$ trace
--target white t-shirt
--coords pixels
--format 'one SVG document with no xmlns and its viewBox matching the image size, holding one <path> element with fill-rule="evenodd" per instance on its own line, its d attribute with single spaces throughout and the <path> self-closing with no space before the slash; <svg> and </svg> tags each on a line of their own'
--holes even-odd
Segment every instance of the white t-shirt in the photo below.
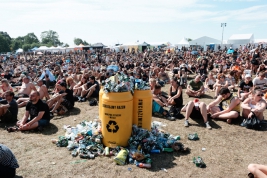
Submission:
<svg viewBox="0 0 267 178">
<path fill-rule="evenodd" d="M 253 86 L 255 86 L 255 88 L 260 88 L 261 89 L 265 86 L 263 85 L 267 85 L 267 79 L 265 78 L 261 80 L 259 79 L 261 78 L 257 77 L 253 79 Z"/>
</svg>

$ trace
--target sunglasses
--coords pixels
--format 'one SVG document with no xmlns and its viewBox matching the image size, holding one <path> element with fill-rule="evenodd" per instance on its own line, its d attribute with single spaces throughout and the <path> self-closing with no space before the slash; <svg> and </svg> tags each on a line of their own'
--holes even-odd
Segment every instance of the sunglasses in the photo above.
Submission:
<svg viewBox="0 0 267 178">
<path fill-rule="evenodd" d="M 258 94 L 257 96 L 261 97 L 265 95 L 262 94 Z"/>
</svg>

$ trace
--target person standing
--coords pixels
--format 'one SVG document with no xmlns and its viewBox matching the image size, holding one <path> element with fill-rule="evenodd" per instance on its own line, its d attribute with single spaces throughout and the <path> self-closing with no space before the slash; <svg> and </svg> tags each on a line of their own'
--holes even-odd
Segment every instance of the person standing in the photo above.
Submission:
<svg viewBox="0 0 267 178">
<path fill-rule="evenodd" d="M 14 155 L 10 149 L 6 146 L 0 143 L 0 177 L 3 178 L 13 178 L 16 174 L 16 169 L 19 168 L 19 165 Z"/>
</svg>

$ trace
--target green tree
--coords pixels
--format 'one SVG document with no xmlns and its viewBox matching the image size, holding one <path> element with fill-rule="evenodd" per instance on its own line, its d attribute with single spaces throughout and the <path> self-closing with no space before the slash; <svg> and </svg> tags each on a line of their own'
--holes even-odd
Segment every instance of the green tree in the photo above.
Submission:
<svg viewBox="0 0 267 178">
<path fill-rule="evenodd" d="M 11 40 L 12 40 L 8 33 L 6 32 L 0 31 L 0 35 L 2 35 L 4 39 L 5 39 L 9 46 L 10 44 L 11 46 Z"/>
<path fill-rule="evenodd" d="M 41 33 L 41 41 L 43 44 L 54 45 L 60 44 L 59 37 L 58 33 L 52 30 L 48 30 L 50 31 L 45 31 Z"/>
<path fill-rule="evenodd" d="M 0 52 L 9 52 L 10 50 L 9 46 L 8 41 L 4 36 L 3 37 L 1 33 L 0 36 Z"/>
<path fill-rule="evenodd" d="M 24 37 L 24 44 L 28 44 L 39 43 L 39 40 L 38 39 L 34 33 L 29 33 L 25 36 Z"/>
<path fill-rule="evenodd" d="M 22 49 L 25 51 L 29 51 L 27 50 L 31 49 L 31 44 L 24 44 L 22 47 Z"/>
<path fill-rule="evenodd" d="M 83 44 L 84 44 L 82 39 L 78 38 L 74 38 L 74 44 L 78 45 Z"/>
<path fill-rule="evenodd" d="M 65 47 L 69 47 L 69 44 L 66 43 L 64 46 Z"/>
<path fill-rule="evenodd" d="M 191 41 L 193 40 L 190 38 L 186 38 L 188 42 Z"/>
<path fill-rule="evenodd" d="M 40 43 L 32 43 L 31 45 L 31 49 L 35 47 L 40 47 L 41 46 Z"/>
<path fill-rule="evenodd" d="M 18 49 L 23 46 L 19 43 L 19 42 L 14 40 L 13 42 L 12 40 L 11 49 L 13 51 Z"/>
<path fill-rule="evenodd" d="M 85 45 L 89 45 L 89 43 L 88 42 L 84 40 L 83 43 Z"/>
</svg>

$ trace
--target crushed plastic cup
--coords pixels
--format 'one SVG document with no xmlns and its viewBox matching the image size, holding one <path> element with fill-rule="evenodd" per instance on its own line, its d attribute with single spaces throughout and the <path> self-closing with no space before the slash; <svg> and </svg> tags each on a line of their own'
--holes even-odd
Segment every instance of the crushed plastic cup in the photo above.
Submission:
<svg viewBox="0 0 267 178">
<path fill-rule="evenodd" d="M 153 127 L 151 128 L 156 128 L 160 129 L 162 127 L 166 127 L 166 124 L 164 124 L 161 122 L 157 121 L 153 121 L 151 125 Z"/>
<path fill-rule="evenodd" d="M 160 169 L 164 171 L 164 172 L 168 172 L 167 169 L 163 168 Z"/>
</svg>

